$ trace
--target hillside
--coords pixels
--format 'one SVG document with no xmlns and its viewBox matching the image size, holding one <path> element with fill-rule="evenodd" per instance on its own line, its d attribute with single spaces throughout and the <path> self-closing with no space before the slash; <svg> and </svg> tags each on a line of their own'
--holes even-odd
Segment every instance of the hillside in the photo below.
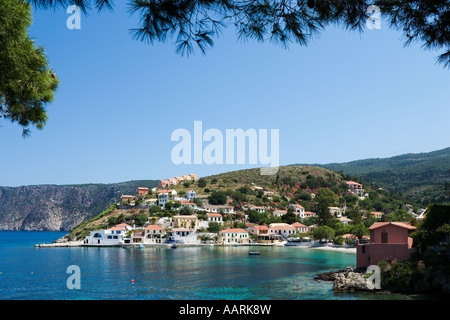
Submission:
<svg viewBox="0 0 450 320">
<path fill-rule="evenodd" d="M 157 194 L 151 192 L 147 195 L 139 197 L 140 207 L 136 207 L 132 204 L 127 208 L 117 209 L 116 204 L 112 204 L 110 208 L 99 215 L 81 223 L 61 240 L 82 240 L 91 231 L 111 228 L 120 223 L 141 227 L 150 219 L 157 220 L 162 217 L 170 217 L 176 214 L 191 214 L 195 212 L 202 218 L 208 205 L 225 205 L 234 209 L 235 214 L 224 214 L 229 228 L 239 227 L 244 221 L 244 212 L 248 213 L 250 223 L 267 224 L 277 222 L 284 222 L 283 218 L 276 217 L 270 213 L 275 210 L 287 210 L 290 204 L 297 204 L 303 207 L 306 212 L 318 212 L 319 208 L 316 199 L 315 195 L 320 193 L 320 188 L 331 192 L 335 200 L 330 200 L 329 206 L 347 207 L 354 216 L 375 211 L 382 211 L 386 214 L 386 218 L 396 220 L 403 214 L 402 218 L 408 219 L 412 217 L 403 210 L 406 201 L 385 191 L 369 185 L 364 186 L 365 190 L 370 195 L 363 200 L 348 192 L 348 186 L 343 175 L 324 168 L 309 166 L 286 166 L 280 168 L 277 175 L 271 176 L 262 176 L 259 169 L 250 169 L 224 173 L 201 178 L 197 181 L 186 182 L 171 186 L 166 189 L 174 189 L 177 193 L 177 197 L 182 197 L 191 190 L 196 191 L 196 198 L 190 201 L 196 203 L 197 209 L 183 208 L 179 198 L 170 200 L 165 209 L 157 206 L 143 206 L 143 201 L 158 198 Z M 250 213 L 252 207 L 267 208 L 265 213 Z M 317 217 L 300 221 L 308 225 L 317 223 Z M 129 194 L 136 195 L 136 191 Z"/>
<path fill-rule="evenodd" d="M 112 202 L 117 202 L 122 194 L 134 193 L 138 186 L 151 187 L 157 186 L 157 180 L 141 180 L 110 184 L 61 185 L 43 185 L 12 187 L 0 187 L 0 230 L 41 231 L 68 231 L 86 219 L 96 216 L 110 206 Z"/>
<path fill-rule="evenodd" d="M 388 158 L 379 158 L 360 160 L 343 163 L 317 164 L 317 166 L 323 167 L 338 172 L 358 177 L 367 182 L 377 184 L 391 191 L 399 194 L 407 198 L 412 202 L 417 202 L 426 205 L 432 203 L 442 203 L 450 200 L 445 195 L 444 189 L 445 183 L 450 182 L 450 148 L 427 153 L 406 154 Z"/>
</svg>

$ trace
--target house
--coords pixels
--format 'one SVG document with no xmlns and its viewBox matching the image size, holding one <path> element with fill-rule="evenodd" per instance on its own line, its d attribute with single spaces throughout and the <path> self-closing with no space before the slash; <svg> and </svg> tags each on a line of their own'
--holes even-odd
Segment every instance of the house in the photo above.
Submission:
<svg viewBox="0 0 450 320">
<path fill-rule="evenodd" d="M 340 217 L 342 217 L 342 213 L 340 208 L 338 207 L 328 207 L 329 211 L 332 216 L 335 216 L 339 218 Z"/>
<path fill-rule="evenodd" d="M 157 192 L 158 194 L 162 193 L 166 193 L 170 195 L 171 196 L 176 196 L 177 194 L 176 190 L 172 189 L 165 189 L 161 190 L 158 190 Z"/>
<path fill-rule="evenodd" d="M 383 214 L 382 212 L 371 212 L 370 214 L 375 218 L 379 219 L 380 218 L 384 215 Z"/>
<path fill-rule="evenodd" d="M 235 229 L 229 229 L 223 230 L 219 232 L 219 242 L 223 244 L 223 245 L 240 244 L 245 244 L 249 243 L 249 235 L 247 231 L 243 229 L 237 228 Z"/>
<path fill-rule="evenodd" d="M 307 233 L 308 231 L 308 227 L 305 225 L 298 222 L 296 222 L 290 225 L 295 228 L 299 233 Z"/>
<path fill-rule="evenodd" d="M 206 216 L 208 223 L 211 222 L 216 222 L 220 224 L 223 224 L 223 218 L 221 214 L 217 213 L 209 213 L 209 211 L 206 215 Z"/>
<path fill-rule="evenodd" d="M 308 211 L 305 211 L 302 218 L 308 218 L 315 217 L 316 215 L 316 213 Z"/>
<path fill-rule="evenodd" d="M 177 185 L 178 183 L 178 181 L 177 180 L 173 178 L 168 178 L 170 179 L 167 179 L 169 183 L 169 187 L 171 185 Z"/>
<path fill-rule="evenodd" d="M 162 239 L 164 234 L 164 230 L 161 226 L 157 225 L 148 225 L 148 226 L 144 228 L 144 234 L 143 243 L 146 244 L 160 244 L 163 242 Z"/>
<path fill-rule="evenodd" d="M 125 203 L 134 201 L 135 199 L 135 197 L 131 195 L 122 195 L 121 198 L 121 203 Z"/>
<path fill-rule="evenodd" d="M 142 230 L 132 230 L 131 233 L 131 243 L 143 243 L 144 233 L 144 231 Z"/>
<path fill-rule="evenodd" d="M 191 202 L 187 201 L 181 201 L 180 203 L 182 208 L 183 207 L 189 207 L 193 209 L 197 209 L 197 207 L 196 203 Z"/>
<path fill-rule="evenodd" d="M 172 226 L 175 228 L 186 228 L 196 230 L 198 227 L 198 220 L 197 216 L 193 215 L 176 215 L 172 217 Z"/>
<path fill-rule="evenodd" d="M 286 214 L 288 212 L 285 210 L 278 210 L 278 209 L 274 211 L 273 214 L 274 217 L 280 217 Z"/>
<path fill-rule="evenodd" d="M 156 206 L 158 203 L 158 199 L 156 198 L 150 198 L 152 199 L 147 199 L 145 200 L 145 204 L 149 205 L 150 206 Z"/>
<path fill-rule="evenodd" d="M 222 212 L 225 214 L 234 214 L 234 209 L 232 206 L 222 205 L 205 205 L 204 207 L 207 212 L 218 213 Z"/>
<path fill-rule="evenodd" d="M 282 237 L 287 237 L 292 234 L 295 234 L 297 231 L 298 230 L 294 227 L 288 224 L 271 224 L 269 229 L 269 233 L 272 234 L 278 234 L 284 236 Z"/>
<path fill-rule="evenodd" d="M 190 190 L 190 191 L 186 193 L 186 199 L 189 200 L 194 199 L 196 196 L 196 192 L 194 190 Z"/>
<path fill-rule="evenodd" d="M 86 236 L 85 241 L 84 239 L 84 244 L 93 245 L 119 245 L 124 244 L 124 240 L 127 230 L 127 229 L 123 227 L 119 227 L 115 226 L 106 230 L 91 231 L 89 236 Z"/>
<path fill-rule="evenodd" d="M 305 210 L 304 207 L 298 204 L 289 204 L 289 207 L 293 209 L 293 213 L 301 218 L 305 217 L 304 216 L 304 214 Z"/>
<path fill-rule="evenodd" d="M 161 207 L 165 207 L 165 204 L 169 201 L 169 197 L 168 193 L 159 193 L 158 196 L 158 205 Z"/>
<path fill-rule="evenodd" d="M 380 261 L 388 258 L 402 260 L 409 257 L 416 250 L 412 246 L 413 242 L 409 234 L 416 229 L 415 227 L 403 222 L 376 222 L 369 228 L 370 234 L 370 242 L 362 244 L 358 242 L 357 249 L 357 267 L 367 267 L 370 265 L 377 265 Z"/>
<path fill-rule="evenodd" d="M 344 225 L 349 225 L 353 220 L 346 217 L 341 217 L 337 219 Z"/>
<path fill-rule="evenodd" d="M 171 185 L 169 180 L 168 179 L 166 180 L 159 180 L 158 184 L 158 188 L 162 189 L 165 188 L 169 187 Z"/>
<path fill-rule="evenodd" d="M 352 181 L 347 181 L 348 189 L 351 193 L 359 197 L 364 197 L 365 195 L 364 190 L 362 184 Z"/>
<path fill-rule="evenodd" d="M 249 208 L 251 209 L 249 210 L 253 210 L 256 211 L 260 213 L 262 213 L 266 212 L 266 208 L 264 207 L 257 206 L 253 206 Z"/>
<path fill-rule="evenodd" d="M 175 228 L 167 232 L 167 238 L 165 242 L 167 243 L 171 243 L 176 242 L 174 243 L 193 244 L 198 244 L 201 242 L 197 237 L 197 236 L 194 231 L 186 228 Z"/>
<path fill-rule="evenodd" d="M 192 181 L 198 181 L 199 179 L 198 175 L 196 174 L 189 174 L 189 176 L 190 176 Z"/>
<path fill-rule="evenodd" d="M 254 226 L 250 226 L 248 229 L 248 232 L 252 235 L 269 235 L 269 229 L 267 226 L 263 226 L 255 225 Z"/>
<path fill-rule="evenodd" d="M 148 194 L 149 190 L 148 188 L 144 187 L 138 187 L 137 191 L 137 195 L 140 196 Z"/>
</svg>

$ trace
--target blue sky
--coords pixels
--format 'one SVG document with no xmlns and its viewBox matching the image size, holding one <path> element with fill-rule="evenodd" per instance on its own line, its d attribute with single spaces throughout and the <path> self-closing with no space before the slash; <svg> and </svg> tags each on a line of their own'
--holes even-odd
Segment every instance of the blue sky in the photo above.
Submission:
<svg viewBox="0 0 450 320">
<path fill-rule="evenodd" d="M 400 33 L 389 29 L 383 20 L 381 30 L 367 30 L 362 34 L 330 27 L 305 47 L 292 44 L 288 49 L 269 43 L 239 42 L 232 28 L 226 30 L 205 55 L 198 52 L 188 58 L 176 55 L 174 41 L 150 45 L 133 40 L 128 29 L 138 26 L 136 17 L 130 17 L 124 5 L 117 5 L 114 12 L 92 13 L 81 17 L 81 30 L 70 30 L 65 26 L 68 15 L 64 9 L 35 12 L 30 34 L 45 50 L 51 65 L 61 82 L 53 103 L 47 106 L 49 120 L 44 131 L 33 130 L 30 138 L 22 139 L 20 126 L 1 120 L 2 151 L 0 185 L 107 183 L 141 179 L 163 179 L 189 173 L 205 175 L 258 166 L 252 165 L 174 165 L 171 160 L 171 151 L 176 143 L 170 140 L 172 132 L 180 127 L 193 131 L 194 120 L 202 120 L 204 129 L 215 128 L 225 133 L 225 129 L 280 129 L 280 164 L 345 162 L 364 158 L 385 157 L 414 152 L 428 152 L 449 146 L 450 90 L 449 71 L 435 64 L 437 52 L 423 50 L 419 44 L 404 48 Z"/>
</svg>

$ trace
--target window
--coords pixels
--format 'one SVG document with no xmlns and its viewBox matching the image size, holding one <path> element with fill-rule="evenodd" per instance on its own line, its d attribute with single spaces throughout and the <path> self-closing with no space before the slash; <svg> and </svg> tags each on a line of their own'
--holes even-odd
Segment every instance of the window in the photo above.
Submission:
<svg viewBox="0 0 450 320">
<path fill-rule="evenodd" d="M 365 254 L 366 253 L 366 249 L 365 251 L 366 247 L 364 246 L 362 246 L 362 254 Z"/>
<path fill-rule="evenodd" d="M 381 242 L 384 243 L 388 243 L 388 233 L 386 232 L 382 232 L 381 235 Z"/>
</svg>

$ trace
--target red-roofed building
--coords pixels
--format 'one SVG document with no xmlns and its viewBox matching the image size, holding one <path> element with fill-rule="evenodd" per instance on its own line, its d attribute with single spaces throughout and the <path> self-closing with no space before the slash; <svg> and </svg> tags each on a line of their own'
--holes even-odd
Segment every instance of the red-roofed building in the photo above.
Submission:
<svg viewBox="0 0 450 320">
<path fill-rule="evenodd" d="M 219 232 L 219 242 L 225 245 L 238 244 L 247 244 L 249 241 L 249 235 L 247 231 L 243 229 L 237 228 L 233 229 L 229 229 L 223 230 Z"/>
<path fill-rule="evenodd" d="M 143 243 L 146 244 L 159 244 L 163 242 L 162 239 L 163 234 L 164 236 L 164 229 L 158 225 L 148 225 L 148 226 L 144 228 L 144 234 Z"/>
<path fill-rule="evenodd" d="M 412 246 L 413 242 L 411 237 L 409 237 L 409 233 L 416 229 L 415 227 L 403 222 L 376 222 L 369 228 L 370 234 L 370 242 L 367 244 L 357 244 L 357 267 L 367 267 L 370 265 L 377 265 L 379 261 L 389 258 L 393 259 L 402 260 L 409 257 L 415 250 Z"/>
<path fill-rule="evenodd" d="M 350 192 L 359 197 L 363 197 L 364 195 L 364 190 L 362 184 L 356 183 L 358 182 L 351 181 L 347 181 L 348 189 Z"/>
<path fill-rule="evenodd" d="M 138 187 L 137 191 L 137 195 L 139 196 L 148 194 L 149 189 L 145 187 Z"/>
<path fill-rule="evenodd" d="M 296 222 L 290 225 L 295 228 L 300 233 L 307 233 L 308 231 L 308 227 L 305 225 L 298 222 Z"/>
</svg>

